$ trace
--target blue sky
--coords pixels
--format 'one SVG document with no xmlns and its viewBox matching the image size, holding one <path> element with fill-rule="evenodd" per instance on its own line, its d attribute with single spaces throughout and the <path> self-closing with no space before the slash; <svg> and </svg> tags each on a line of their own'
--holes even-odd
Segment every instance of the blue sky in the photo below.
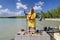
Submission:
<svg viewBox="0 0 60 40">
<path fill-rule="evenodd" d="M 27 12 L 28 11 L 31 10 L 29 9 L 33 7 L 35 10 L 35 12 L 40 12 L 41 10 L 45 12 L 45 11 L 50 10 L 56 8 L 59 4 L 60 6 L 60 0 L 0 0 L 0 16 L 13 16 L 24 15 L 23 11 L 24 11 L 25 8 Z"/>
</svg>

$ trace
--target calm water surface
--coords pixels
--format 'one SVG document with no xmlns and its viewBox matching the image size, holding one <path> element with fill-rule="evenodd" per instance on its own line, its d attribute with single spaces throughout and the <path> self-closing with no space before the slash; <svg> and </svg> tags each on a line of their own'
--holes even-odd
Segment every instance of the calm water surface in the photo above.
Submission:
<svg viewBox="0 0 60 40">
<path fill-rule="evenodd" d="M 13 18 L 15 19 L 11 18 L 10 19 L 8 18 L 0 18 L 0 40 L 9 40 L 14 37 L 15 34 L 21 29 L 26 29 L 27 25 L 26 19 L 17 19 Z M 60 21 L 44 21 L 44 20 L 40 22 L 41 21 L 36 20 L 36 25 L 37 23 L 36 27 L 37 25 L 37 29 L 43 29 L 43 27 L 47 26 L 50 27 L 48 26 L 54 27 L 58 27 L 60 25 Z"/>
</svg>

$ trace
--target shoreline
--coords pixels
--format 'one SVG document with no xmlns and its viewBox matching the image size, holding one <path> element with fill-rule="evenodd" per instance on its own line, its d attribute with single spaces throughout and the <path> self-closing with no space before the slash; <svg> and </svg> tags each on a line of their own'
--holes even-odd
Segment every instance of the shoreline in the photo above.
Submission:
<svg viewBox="0 0 60 40">
<path fill-rule="evenodd" d="M 45 20 L 50 21 L 48 20 L 52 21 L 50 20 L 55 21 L 60 21 L 60 18 L 45 18 Z"/>
</svg>

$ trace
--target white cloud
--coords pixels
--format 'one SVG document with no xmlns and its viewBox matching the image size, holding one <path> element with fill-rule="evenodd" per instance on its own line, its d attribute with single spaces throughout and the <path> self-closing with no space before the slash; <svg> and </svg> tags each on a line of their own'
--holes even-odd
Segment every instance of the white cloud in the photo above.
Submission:
<svg viewBox="0 0 60 40">
<path fill-rule="evenodd" d="M 0 5 L 0 8 L 2 8 L 2 5 Z"/>
<path fill-rule="evenodd" d="M 21 10 L 15 13 L 16 17 L 17 16 L 21 15 L 21 17 L 24 13 L 25 12 Z"/>
<path fill-rule="evenodd" d="M 37 3 L 34 4 L 38 6 L 40 5 L 41 6 L 45 3 L 40 1 Z"/>
<path fill-rule="evenodd" d="M 34 4 L 36 5 L 33 7 L 35 10 L 40 10 L 38 11 L 42 10 L 42 8 L 43 4 L 45 3 L 40 1 Z"/>
<path fill-rule="evenodd" d="M 41 6 L 34 6 L 33 8 L 36 10 L 42 10 Z"/>
<path fill-rule="evenodd" d="M 1 9 L 0 12 L 0 14 L 7 13 L 8 15 L 10 11 L 8 10 L 10 9 Z"/>
<path fill-rule="evenodd" d="M 19 15 L 24 15 L 24 11 L 21 10 L 17 11 L 12 11 L 7 8 L 5 9 L 0 9 L 0 17 L 1 15 L 5 16 L 19 16 L 17 15 L 21 16 Z M 16 3 L 16 7 L 17 9 L 24 8 L 22 9 L 27 9 L 27 6 L 26 5 L 21 3 L 21 0 L 17 0 L 19 1 Z M 0 8 L 2 8 L 2 5 L 0 5 Z M 6 14 L 7 15 L 5 15 L 5 14 Z"/>
<path fill-rule="evenodd" d="M 17 0 L 20 1 L 22 0 Z"/>
<path fill-rule="evenodd" d="M 17 10 L 18 9 L 23 8 L 23 9 L 27 9 L 27 6 L 21 3 L 22 2 L 17 2 L 16 5 Z"/>
<path fill-rule="evenodd" d="M 24 11 L 21 10 L 16 12 L 17 11 L 13 12 L 15 11 L 11 11 L 8 9 L 0 9 L 0 15 L 6 16 L 4 15 L 5 13 L 7 17 L 8 16 L 16 16 L 20 15 L 19 16 L 24 14 Z"/>
</svg>

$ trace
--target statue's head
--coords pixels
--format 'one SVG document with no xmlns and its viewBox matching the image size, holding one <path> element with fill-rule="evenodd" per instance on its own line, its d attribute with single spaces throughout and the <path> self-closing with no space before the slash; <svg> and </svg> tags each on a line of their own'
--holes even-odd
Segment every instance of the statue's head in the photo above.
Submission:
<svg viewBox="0 0 60 40">
<path fill-rule="evenodd" d="M 34 12 L 34 9 L 32 7 L 30 10 L 31 14 L 35 13 Z"/>
</svg>

